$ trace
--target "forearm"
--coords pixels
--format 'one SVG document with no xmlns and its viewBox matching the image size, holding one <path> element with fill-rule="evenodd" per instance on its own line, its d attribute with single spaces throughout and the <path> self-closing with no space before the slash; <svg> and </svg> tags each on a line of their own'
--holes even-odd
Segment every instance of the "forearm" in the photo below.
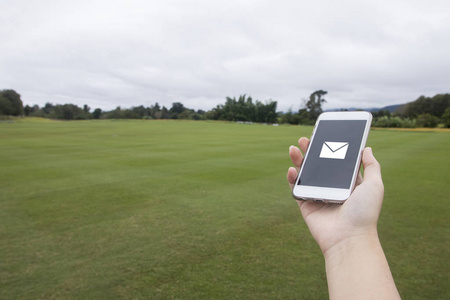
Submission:
<svg viewBox="0 0 450 300">
<path fill-rule="evenodd" d="M 400 299 L 387 261 L 376 233 L 366 236 L 361 236 L 350 238 L 328 250 L 325 255 L 326 268 L 330 299 L 335 300 L 343 299 L 347 300 L 352 299 Z"/>
</svg>

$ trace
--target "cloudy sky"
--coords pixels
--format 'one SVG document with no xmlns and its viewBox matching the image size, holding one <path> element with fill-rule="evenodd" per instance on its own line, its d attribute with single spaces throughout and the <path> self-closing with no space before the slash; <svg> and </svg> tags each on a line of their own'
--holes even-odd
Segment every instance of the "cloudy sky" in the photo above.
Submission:
<svg viewBox="0 0 450 300">
<path fill-rule="evenodd" d="M 450 91 L 450 1 L 380 0 L 374 1 L 348 0 L 344 1 L 322 0 L 311 1 L 267 0 L 224 1 L 206 0 L 166 0 L 162 1 L 142 0 L 0 0 L 0 89 L 13 89 L 20 93 L 25 104 L 66 103 L 87 104 L 92 108 L 113 109 L 117 106 L 128 107 L 141 105 L 150 106 L 156 102 L 169 108 L 172 102 L 181 102 L 189 108 L 208 110 L 224 102 L 226 96 L 237 97 L 244 93 L 262 101 L 272 99 L 278 101 L 278 110 L 297 109 L 312 92 L 319 89 L 328 90 L 326 109 L 349 107 L 369 108 L 403 103 L 417 99 L 421 95 L 429 96 Z"/>
</svg>

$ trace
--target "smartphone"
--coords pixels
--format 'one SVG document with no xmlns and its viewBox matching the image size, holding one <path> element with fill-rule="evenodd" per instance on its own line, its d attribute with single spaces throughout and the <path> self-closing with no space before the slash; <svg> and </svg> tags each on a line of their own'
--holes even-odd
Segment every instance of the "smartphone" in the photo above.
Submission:
<svg viewBox="0 0 450 300">
<path fill-rule="evenodd" d="M 354 189 L 360 166 L 363 149 L 365 148 L 372 120 L 371 113 L 363 111 L 358 111 L 354 112 L 326 112 L 321 114 L 317 120 L 311 138 L 309 145 L 292 191 L 294 198 L 302 200 L 342 204 L 348 199 Z"/>
</svg>

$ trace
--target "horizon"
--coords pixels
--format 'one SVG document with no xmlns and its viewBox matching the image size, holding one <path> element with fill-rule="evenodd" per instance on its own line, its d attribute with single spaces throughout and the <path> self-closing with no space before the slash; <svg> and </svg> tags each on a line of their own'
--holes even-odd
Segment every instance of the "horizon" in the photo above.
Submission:
<svg viewBox="0 0 450 300">
<path fill-rule="evenodd" d="M 144 106 L 145 107 L 151 107 L 157 103 L 161 108 L 164 107 L 170 109 L 173 103 L 179 102 L 179 101 L 171 102 L 169 106 L 163 105 L 157 101 L 148 105 L 138 104 L 130 106 L 118 105 L 112 108 L 105 109 L 98 107 L 91 106 L 89 103 L 79 104 L 74 103 L 70 102 L 64 103 L 59 103 L 47 102 L 42 105 L 36 104 L 30 104 L 21 99 L 24 107 L 27 105 L 30 107 L 37 105 L 41 108 L 45 106 L 46 103 L 49 103 L 55 106 L 60 105 L 70 104 L 79 106 L 81 109 L 86 104 L 90 109 L 90 111 L 100 108 L 103 111 L 110 111 L 115 110 L 118 106 L 122 109 L 130 109 L 134 107 Z M 434 95 L 430 96 L 420 95 L 416 99 L 406 102 L 395 104 L 390 104 L 381 106 L 365 107 L 336 107 L 328 108 L 324 107 L 327 103 L 322 104 L 323 111 L 332 111 L 344 109 L 353 110 L 358 110 L 360 109 L 369 111 L 372 110 L 377 109 L 381 110 L 383 108 L 393 106 L 398 106 L 403 105 L 416 100 L 422 96 L 429 97 L 433 97 Z M 225 98 L 224 101 L 213 106 L 209 109 L 205 110 L 200 108 L 199 109 L 187 106 L 182 102 L 179 103 L 183 104 L 187 109 L 192 109 L 196 111 L 200 110 L 209 111 L 220 105 L 224 104 L 227 100 Z M 277 109 L 277 113 L 278 112 L 286 113 L 292 108 L 292 112 L 304 108 L 304 107 L 299 104 L 297 109 L 295 110 L 292 107 L 288 108 L 284 110 Z M 255 101 L 259 101 L 266 104 L 266 101 L 276 101 L 278 107 L 278 103 L 276 99 L 272 99 L 264 101 L 252 98 Z M 17 90 L 16 92 L 20 94 Z M 248 95 L 250 97 L 252 96 Z"/>
</svg>

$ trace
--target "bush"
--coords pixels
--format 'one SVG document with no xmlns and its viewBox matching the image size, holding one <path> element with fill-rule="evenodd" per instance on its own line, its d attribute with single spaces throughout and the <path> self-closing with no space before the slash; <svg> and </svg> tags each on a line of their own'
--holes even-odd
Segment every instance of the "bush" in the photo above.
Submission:
<svg viewBox="0 0 450 300">
<path fill-rule="evenodd" d="M 417 123 L 422 127 L 427 127 L 432 128 L 437 127 L 439 121 L 437 117 L 427 113 L 426 114 L 422 114 L 417 117 Z"/>
<path fill-rule="evenodd" d="M 446 128 L 450 128 L 450 107 L 448 107 L 445 111 L 442 117 L 442 122 L 443 120 L 444 125 Z"/>
<path fill-rule="evenodd" d="M 372 122 L 372 126 L 375 127 L 383 127 L 404 128 L 413 128 L 417 127 L 416 120 L 407 118 L 403 119 L 397 116 L 393 117 L 387 116 L 383 116 L 378 118 L 377 118 Z"/>
</svg>

